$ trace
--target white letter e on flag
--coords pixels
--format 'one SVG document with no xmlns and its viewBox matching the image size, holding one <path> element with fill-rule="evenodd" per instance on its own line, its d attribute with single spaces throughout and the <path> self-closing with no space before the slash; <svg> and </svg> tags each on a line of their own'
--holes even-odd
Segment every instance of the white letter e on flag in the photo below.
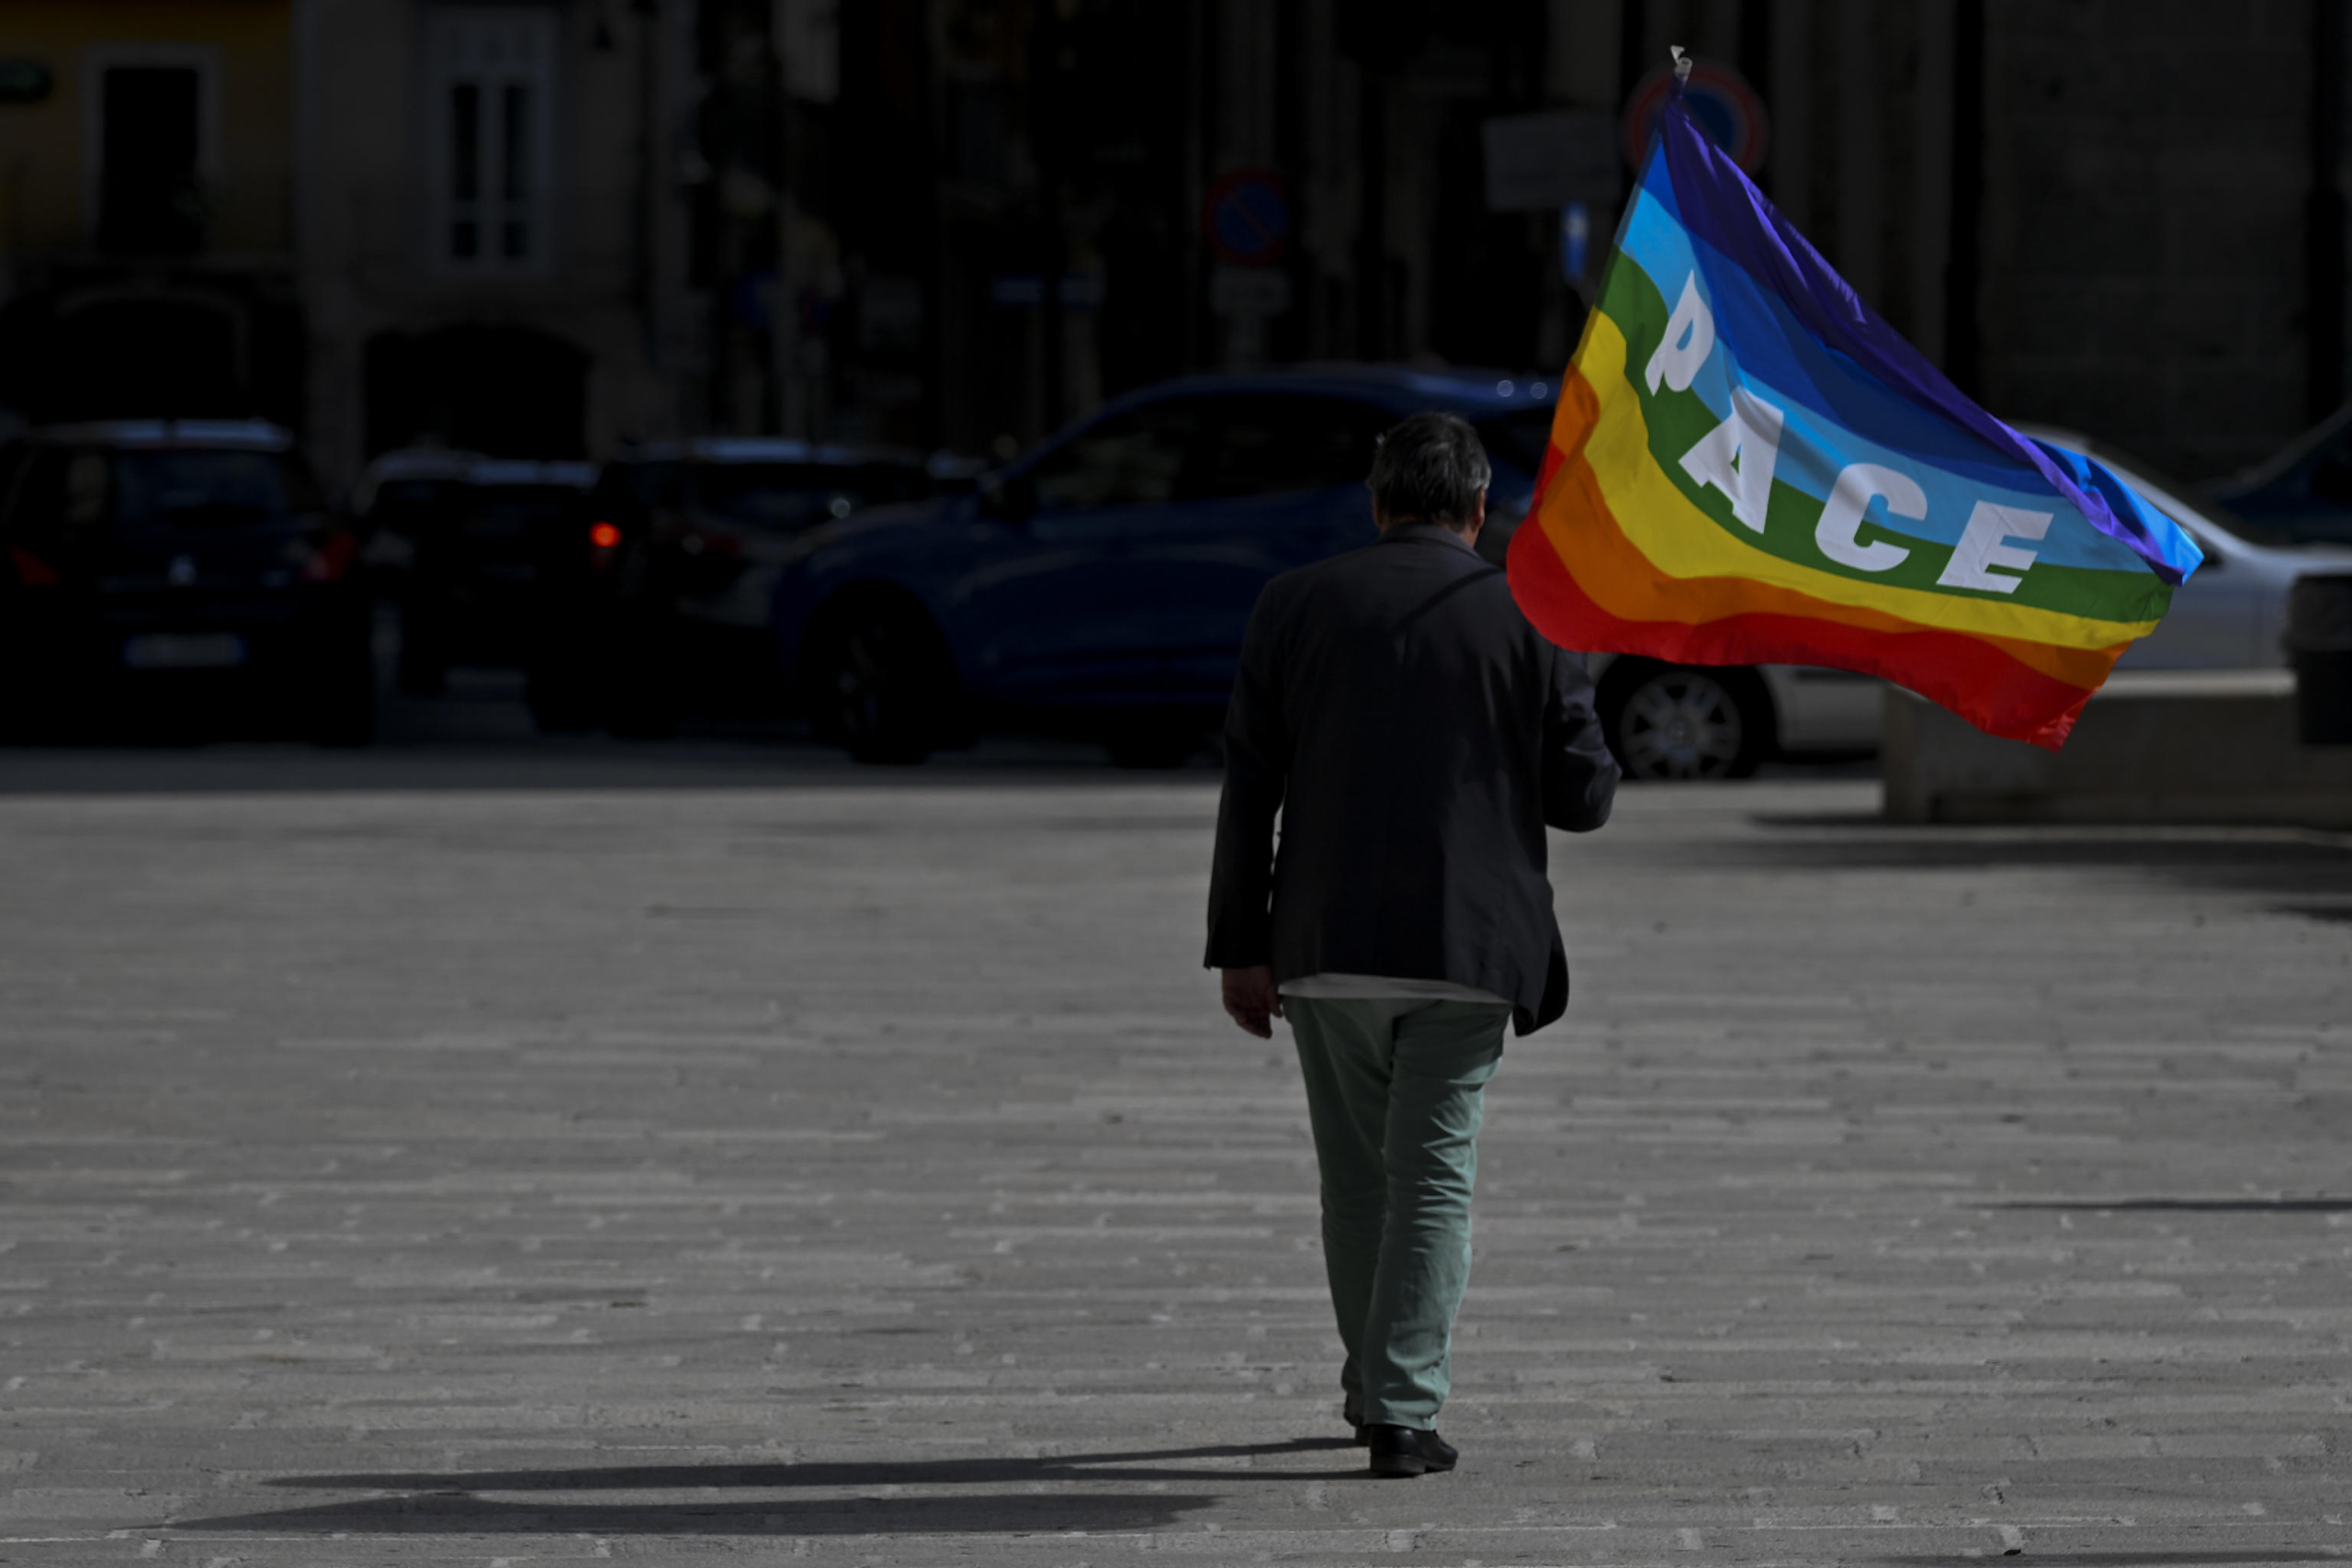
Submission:
<svg viewBox="0 0 2352 1568">
<path fill-rule="evenodd" d="M 2054 518 L 2052 513 L 2009 507 L 1979 500 L 1947 565 L 1938 580 L 1939 585 L 2007 593 L 2013 592 L 2023 578 L 2007 572 L 2024 573 L 2038 558 L 2038 551 L 2018 548 L 2005 542 L 2010 538 L 2042 540 Z"/>
</svg>

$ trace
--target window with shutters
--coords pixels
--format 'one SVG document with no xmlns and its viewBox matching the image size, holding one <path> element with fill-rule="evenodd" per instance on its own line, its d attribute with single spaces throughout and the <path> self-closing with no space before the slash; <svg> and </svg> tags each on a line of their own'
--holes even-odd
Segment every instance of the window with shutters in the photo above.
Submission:
<svg viewBox="0 0 2352 1568">
<path fill-rule="evenodd" d="M 548 193 L 552 128 L 552 84 L 558 17 L 550 6 L 436 6 L 429 24 L 431 156 L 436 180 L 432 245 L 435 260 L 447 270 L 472 273 L 527 273 L 542 268 L 548 254 Z"/>
</svg>

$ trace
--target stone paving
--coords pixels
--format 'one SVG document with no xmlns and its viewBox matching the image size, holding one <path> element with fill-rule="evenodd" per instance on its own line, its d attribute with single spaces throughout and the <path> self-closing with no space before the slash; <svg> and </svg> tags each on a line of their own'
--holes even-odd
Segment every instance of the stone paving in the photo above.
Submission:
<svg viewBox="0 0 2352 1568">
<path fill-rule="evenodd" d="M 1604 834 L 1555 844 L 1577 988 L 1566 1023 L 1512 1047 L 1490 1100 L 1474 1275 L 1444 1428 L 1465 1450 L 1454 1475 L 1375 1483 L 1341 1439 L 1302 1100 L 1289 1055 L 1229 1028 L 1197 963 L 1214 776 L 737 768 L 719 787 L 365 789 L 356 765 L 322 788 L 14 793 L 0 802 L 0 1562 L 322 1564 L 774 1561 L 1108 1564 L 1162 1551 L 1216 1563 L 1903 1563 L 2012 1554 L 2086 1565 L 2308 1562 L 2352 1554 L 2352 839 L 2283 831 L 1897 830 L 1874 821 L 1875 786 L 1841 782 L 1629 791 Z"/>
</svg>

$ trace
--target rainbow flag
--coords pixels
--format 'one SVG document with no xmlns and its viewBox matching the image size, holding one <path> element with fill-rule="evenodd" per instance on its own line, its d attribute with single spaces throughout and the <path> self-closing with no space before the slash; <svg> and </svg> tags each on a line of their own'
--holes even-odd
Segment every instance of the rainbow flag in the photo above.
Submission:
<svg viewBox="0 0 2352 1568">
<path fill-rule="evenodd" d="M 2127 645 L 2152 631 L 2202 555 L 2185 532 L 2098 461 L 2031 442 L 1978 408 L 1866 305 L 1699 129 L 1677 99 L 1666 109 L 1562 391 L 1536 500 L 1509 550 L 1509 581 L 1532 622 L 1559 645 L 1700 664 L 1802 663 L 1877 674 L 1944 705 L 1987 732 L 2056 749 Z"/>
</svg>

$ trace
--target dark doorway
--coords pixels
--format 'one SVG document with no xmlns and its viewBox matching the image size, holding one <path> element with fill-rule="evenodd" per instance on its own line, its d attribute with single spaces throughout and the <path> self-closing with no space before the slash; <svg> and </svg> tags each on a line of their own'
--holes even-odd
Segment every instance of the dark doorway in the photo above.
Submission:
<svg viewBox="0 0 2352 1568">
<path fill-rule="evenodd" d="M 203 195 L 198 179 L 200 77 L 194 67 L 128 66 L 107 69 L 102 76 L 99 212 L 96 243 L 103 251 L 135 254 L 186 254 L 201 248 L 206 226 Z"/>
<path fill-rule="evenodd" d="M 368 454 L 424 443 L 508 457 L 560 459 L 584 457 L 585 396 L 590 355 L 570 344 L 532 328 L 461 323 L 418 334 L 386 333 L 369 341 L 364 360 Z"/>
</svg>

